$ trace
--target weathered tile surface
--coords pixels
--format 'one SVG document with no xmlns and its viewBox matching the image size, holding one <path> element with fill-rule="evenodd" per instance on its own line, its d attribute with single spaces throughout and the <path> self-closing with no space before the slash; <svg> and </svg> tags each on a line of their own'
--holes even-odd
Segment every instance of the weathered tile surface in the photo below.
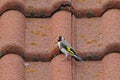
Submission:
<svg viewBox="0 0 120 80">
<path fill-rule="evenodd" d="M 98 18 L 75 18 L 73 15 L 73 23 L 72 27 L 73 31 L 72 38 L 73 36 L 72 40 L 73 38 L 72 42 L 78 53 L 86 59 L 91 59 L 96 60 L 103 59 L 101 58 L 105 56 L 104 55 L 109 53 L 110 52 L 114 51 L 119 52 L 120 50 L 120 46 L 119 42 L 120 44 L 120 38 L 119 40 L 120 34 L 120 29 L 119 25 L 120 26 L 119 22 L 120 20 L 120 16 L 117 15 L 120 15 L 120 11 L 116 9 L 115 9 L 107 11 L 105 14 L 104 13 L 102 17 Z"/>
<path fill-rule="evenodd" d="M 0 59 L 0 80 L 24 80 L 25 78 L 24 65 L 24 61 L 21 57 L 17 55 L 12 53 L 13 54 L 9 53 L 11 54 L 6 55 Z"/>
<path fill-rule="evenodd" d="M 120 80 L 120 29 L 119 25 L 120 19 L 120 0 L 0 0 L 0 58 L 0 80 Z M 68 59 L 63 60 L 65 56 L 60 52 L 57 46 L 57 36 L 64 36 L 67 41 L 74 47 L 77 52 L 82 58 L 84 60 L 83 63 L 77 61 L 73 58 L 69 57 Z"/>
</svg>

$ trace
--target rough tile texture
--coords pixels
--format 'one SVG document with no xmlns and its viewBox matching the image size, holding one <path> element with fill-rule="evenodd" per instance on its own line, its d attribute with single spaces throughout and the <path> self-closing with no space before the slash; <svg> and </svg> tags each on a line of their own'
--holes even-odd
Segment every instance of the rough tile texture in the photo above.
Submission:
<svg viewBox="0 0 120 80">
<path fill-rule="evenodd" d="M 6 55 L 0 59 L 0 80 L 24 80 L 25 78 L 24 66 L 24 62 L 22 58 L 20 56 L 13 54 L 9 54 L 7 55 Z"/>
<path fill-rule="evenodd" d="M 18 10 L 22 12 L 24 11 L 25 5 L 26 0 L 0 0 L 0 15 L 6 11 L 9 10 L 13 9 L 14 11 L 14 9 Z"/>
<path fill-rule="evenodd" d="M 51 77 L 52 79 L 51 74 L 51 66 L 50 62 L 26 62 L 24 63 L 25 65 L 25 69 L 24 67 L 25 71 L 25 80 L 41 80 L 39 79 L 46 80 L 52 80 Z"/>
<path fill-rule="evenodd" d="M 120 23 L 120 16 L 117 15 L 120 15 L 120 11 L 116 9 L 112 9 L 114 10 L 110 10 L 105 13 L 102 17 L 98 18 L 75 18 L 73 15 L 73 26 L 72 24 L 73 30 L 73 35 L 72 33 L 73 40 L 72 42 L 74 46 L 78 53 L 86 59 L 90 59 L 97 60 L 102 59 L 103 56 L 104 58 L 104 55 L 114 51 L 119 52 L 120 50 L 120 38 L 119 40 L 120 34 L 120 29 L 119 25 L 120 27 L 119 21 Z"/>
<path fill-rule="evenodd" d="M 72 76 L 71 65 L 71 61 L 66 59 L 66 60 L 63 61 L 64 57 L 63 55 L 60 55 L 56 57 L 52 60 L 51 65 L 52 63 L 52 80 L 72 80 Z"/>
<path fill-rule="evenodd" d="M 70 25 L 71 21 L 71 14 L 69 12 L 61 11 L 60 12 L 55 14 L 56 15 L 52 16 L 52 18 L 41 19 L 31 18 L 33 19 L 29 18 L 26 21 L 26 32 L 25 36 L 26 34 L 25 47 L 25 55 L 27 59 L 42 60 L 42 61 L 46 60 L 50 60 L 53 56 L 53 55 L 58 54 L 59 51 L 57 45 L 57 38 L 59 35 L 64 36 L 65 36 L 66 40 L 67 38 L 70 43 L 71 37 L 71 29 Z M 66 32 L 67 30 L 67 34 Z"/>
<path fill-rule="evenodd" d="M 120 23 L 120 0 L 0 0 L 0 58 L 0 80 L 120 80 L 120 26 L 119 21 Z M 77 61 L 73 58 L 69 57 L 68 59 L 63 60 L 65 56 L 61 53 L 57 46 L 57 42 L 56 40 L 57 36 L 64 36 L 67 41 L 74 47 L 77 52 L 82 58 L 84 60 L 83 63 Z"/>
<path fill-rule="evenodd" d="M 25 14 L 25 16 L 30 17 L 46 17 L 51 16 L 54 12 L 63 9 L 61 10 L 65 10 L 69 11 L 69 8 L 71 4 L 71 0 L 41 0 L 43 1 L 39 0 L 1 0 L 0 3 L 0 14 L 1 14 L 7 10 L 9 9 L 13 9 L 18 10 Z"/>
<path fill-rule="evenodd" d="M 104 58 L 103 58 L 102 62 L 103 68 L 102 66 L 103 70 L 102 68 L 103 71 L 102 76 L 103 80 L 119 80 L 120 78 L 120 54 L 118 53 L 113 53 L 108 55 Z"/>
<path fill-rule="evenodd" d="M 3 14 L 0 18 L 0 31 L 1 29 L 0 34 L 0 45 L 1 43 L 0 48 L 0 50 L 1 52 L 6 54 L 7 53 L 16 53 L 23 54 L 24 52 L 24 50 L 25 46 L 24 48 L 25 42 L 24 44 L 25 38 L 25 27 L 24 29 L 25 23 L 25 18 L 20 12 L 16 11 L 7 11 L 7 12 Z"/>
<path fill-rule="evenodd" d="M 9 9 L 13 9 L 18 10 L 24 13 L 26 15 L 24 16 L 31 17 L 49 17 L 53 15 L 56 11 L 63 10 L 69 11 L 73 13 L 76 17 L 96 17 L 100 16 L 106 11 L 110 9 L 115 8 L 120 9 L 120 0 L 71 0 L 73 1 L 69 0 L 42 0 L 44 1 L 38 0 L 1 0 L 0 5 L 0 14 L 1 14 L 7 10 Z"/>
<path fill-rule="evenodd" d="M 50 16 L 56 11 L 61 10 L 59 9 L 68 10 L 71 4 L 71 0 L 41 0 L 43 1 L 39 0 L 27 0 L 26 3 L 26 7 L 25 12 L 26 16 L 31 17 L 43 17 Z"/>
<path fill-rule="evenodd" d="M 75 59 L 72 63 L 74 64 L 72 64 L 73 66 L 72 71 L 73 69 L 73 80 L 101 80 L 101 75 L 102 77 L 101 71 L 102 73 L 101 61 L 84 61 L 84 63 L 80 63 L 79 61 L 75 61 Z"/>
<path fill-rule="evenodd" d="M 72 0 L 72 9 L 73 7 L 72 11 L 76 17 L 95 17 L 98 16 L 96 17 L 100 16 L 106 11 L 112 8 L 116 8 L 120 9 L 120 0 Z"/>
</svg>

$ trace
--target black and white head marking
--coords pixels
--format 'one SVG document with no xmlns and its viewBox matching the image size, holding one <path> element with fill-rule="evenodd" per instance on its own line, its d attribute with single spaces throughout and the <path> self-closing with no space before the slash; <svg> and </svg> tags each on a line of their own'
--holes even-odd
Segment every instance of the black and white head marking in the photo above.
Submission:
<svg viewBox="0 0 120 80">
<path fill-rule="evenodd" d="M 58 36 L 57 42 L 58 40 L 58 42 L 63 41 L 65 40 L 63 36 Z"/>
</svg>

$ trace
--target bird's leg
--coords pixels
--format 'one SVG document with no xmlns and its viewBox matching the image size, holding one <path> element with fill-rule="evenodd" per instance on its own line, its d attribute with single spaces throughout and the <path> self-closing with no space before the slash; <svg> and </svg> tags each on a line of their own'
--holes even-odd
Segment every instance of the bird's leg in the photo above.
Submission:
<svg viewBox="0 0 120 80">
<path fill-rule="evenodd" d="M 66 52 L 65 55 L 65 59 L 64 57 L 63 61 L 68 58 L 68 54 Z"/>
</svg>

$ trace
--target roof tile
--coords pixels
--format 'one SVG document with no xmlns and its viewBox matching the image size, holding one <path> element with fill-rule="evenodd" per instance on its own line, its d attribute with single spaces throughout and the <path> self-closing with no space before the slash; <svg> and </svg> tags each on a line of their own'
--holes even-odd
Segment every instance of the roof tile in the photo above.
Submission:
<svg viewBox="0 0 120 80">
<path fill-rule="evenodd" d="M 116 9 L 112 9 L 114 10 L 110 10 L 106 12 L 103 16 L 102 21 L 102 25 L 101 26 L 105 27 L 101 29 L 103 30 L 101 31 L 105 31 L 103 33 L 103 42 L 106 46 L 105 50 L 107 51 L 104 53 L 114 52 L 112 51 L 116 52 L 120 52 L 120 38 L 119 40 L 120 36 L 120 29 L 119 25 L 120 27 L 119 21 L 120 23 L 120 15 L 119 17 L 120 13 L 120 10 Z"/>
<path fill-rule="evenodd" d="M 26 5 L 25 12 L 26 16 L 31 17 L 31 16 L 36 17 L 46 17 L 50 16 L 56 11 L 61 9 L 61 8 L 65 10 L 69 9 L 68 8 L 71 4 L 71 0 L 42 0 L 44 1 L 36 0 L 28 0 L 26 1 Z"/>
<path fill-rule="evenodd" d="M 40 80 L 38 79 L 47 80 L 51 80 L 52 77 L 50 76 L 52 75 L 51 72 L 51 66 L 50 62 L 25 62 L 25 80 Z"/>
<path fill-rule="evenodd" d="M 21 11 L 21 12 L 24 11 L 25 5 L 26 0 L 0 0 L 0 15 L 6 11 L 9 10 L 13 10 L 11 9 L 15 10 L 14 9 Z"/>
<path fill-rule="evenodd" d="M 23 59 L 19 56 L 14 54 L 9 54 L 7 55 L 6 55 L 0 59 L 0 80 L 24 80 L 25 79 L 24 68 L 24 63 Z"/>
<path fill-rule="evenodd" d="M 72 40 L 73 38 L 72 42 L 77 52 L 83 57 L 88 60 L 91 59 L 95 60 L 99 60 L 103 58 L 101 57 L 104 57 L 104 55 L 109 53 L 110 52 L 114 51 L 118 51 L 120 50 L 119 47 L 120 39 L 119 41 L 119 37 L 120 31 L 119 33 L 120 28 L 119 25 L 120 27 L 119 23 L 120 19 L 118 16 L 120 12 L 119 10 L 115 9 L 111 10 L 110 10 L 105 13 L 102 17 L 98 18 L 75 18 L 73 15 L 73 26 L 72 24 L 73 29 L 72 38 L 73 36 Z M 111 17 L 112 15 L 112 19 Z"/>
<path fill-rule="evenodd" d="M 105 57 L 104 59 L 103 57 L 102 64 L 103 65 L 102 72 L 103 72 L 102 77 L 103 75 L 102 79 L 107 80 L 119 80 L 120 78 L 119 74 L 120 76 L 120 54 L 118 53 L 112 53 L 106 56 Z"/>
<path fill-rule="evenodd" d="M 95 16 L 99 17 L 97 16 L 102 16 L 103 13 L 108 10 L 112 8 L 118 8 L 119 10 L 120 6 L 119 7 L 120 3 L 120 0 L 113 0 L 115 1 L 111 0 L 72 0 L 72 7 L 73 7 L 72 11 L 76 17 L 97 17 Z"/>
<path fill-rule="evenodd" d="M 0 40 L 0 45 L 1 43 L 0 48 L 1 52 L 5 54 L 8 53 L 13 53 L 11 52 L 16 53 L 22 54 L 24 53 L 24 49 L 25 33 L 25 27 L 24 29 L 25 23 L 25 19 L 24 17 L 20 12 L 11 10 L 12 11 L 9 11 L 3 14 L 0 19 L 0 26 L 1 26 L 0 28 L 1 32 L 0 30 L 0 35 L 1 39 Z"/>
<path fill-rule="evenodd" d="M 102 70 L 101 61 L 84 61 L 84 63 L 82 63 L 78 61 L 73 60 L 72 63 L 73 76 L 73 80 L 81 80 L 79 79 L 84 80 L 101 80 L 102 76 L 102 72 L 101 74 Z"/>
<path fill-rule="evenodd" d="M 52 64 L 52 80 L 72 80 L 72 70 L 71 69 L 73 68 L 71 67 L 71 61 L 66 59 L 65 60 L 64 59 L 65 57 L 62 55 L 57 56 L 51 61 L 51 64 Z M 64 60 L 64 61 L 63 60 Z"/>
<path fill-rule="evenodd" d="M 70 26 L 71 20 L 71 14 L 69 12 L 61 11 L 58 13 L 51 17 L 53 18 L 40 19 L 30 18 L 31 19 L 28 18 L 26 22 L 27 22 L 26 29 L 26 33 L 25 50 L 25 54 L 27 58 L 27 59 L 31 60 L 29 59 L 36 60 L 42 60 L 42 61 L 46 60 L 50 60 L 53 56 L 53 55 L 58 54 L 59 51 L 57 45 L 57 40 L 56 40 L 58 36 L 64 36 L 68 39 L 69 43 L 71 39 L 71 24 Z M 67 34 L 66 32 L 67 30 Z M 42 48 L 41 46 L 42 44 Z"/>
<path fill-rule="evenodd" d="M 120 23 L 119 25 L 120 19 L 120 0 L 0 0 L 0 58 L 1 56 L 0 63 L 0 80 L 40 80 L 38 79 L 47 80 L 119 80 L 120 78 L 119 74 L 120 74 L 120 35 Z M 66 55 L 62 55 L 60 51 L 57 46 L 56 38 L 59 36 L 64 36 L 67 41 L 74 47 L 77 52 L 82 58 L 84 60 L 83 63 L 72 58 L 68 57 L 68 59 L 64 59 Z M 21 58 L 23 56 L 24 60 Z M 88 17 L 90 18 L 83 18 Z"/>
</svg>

